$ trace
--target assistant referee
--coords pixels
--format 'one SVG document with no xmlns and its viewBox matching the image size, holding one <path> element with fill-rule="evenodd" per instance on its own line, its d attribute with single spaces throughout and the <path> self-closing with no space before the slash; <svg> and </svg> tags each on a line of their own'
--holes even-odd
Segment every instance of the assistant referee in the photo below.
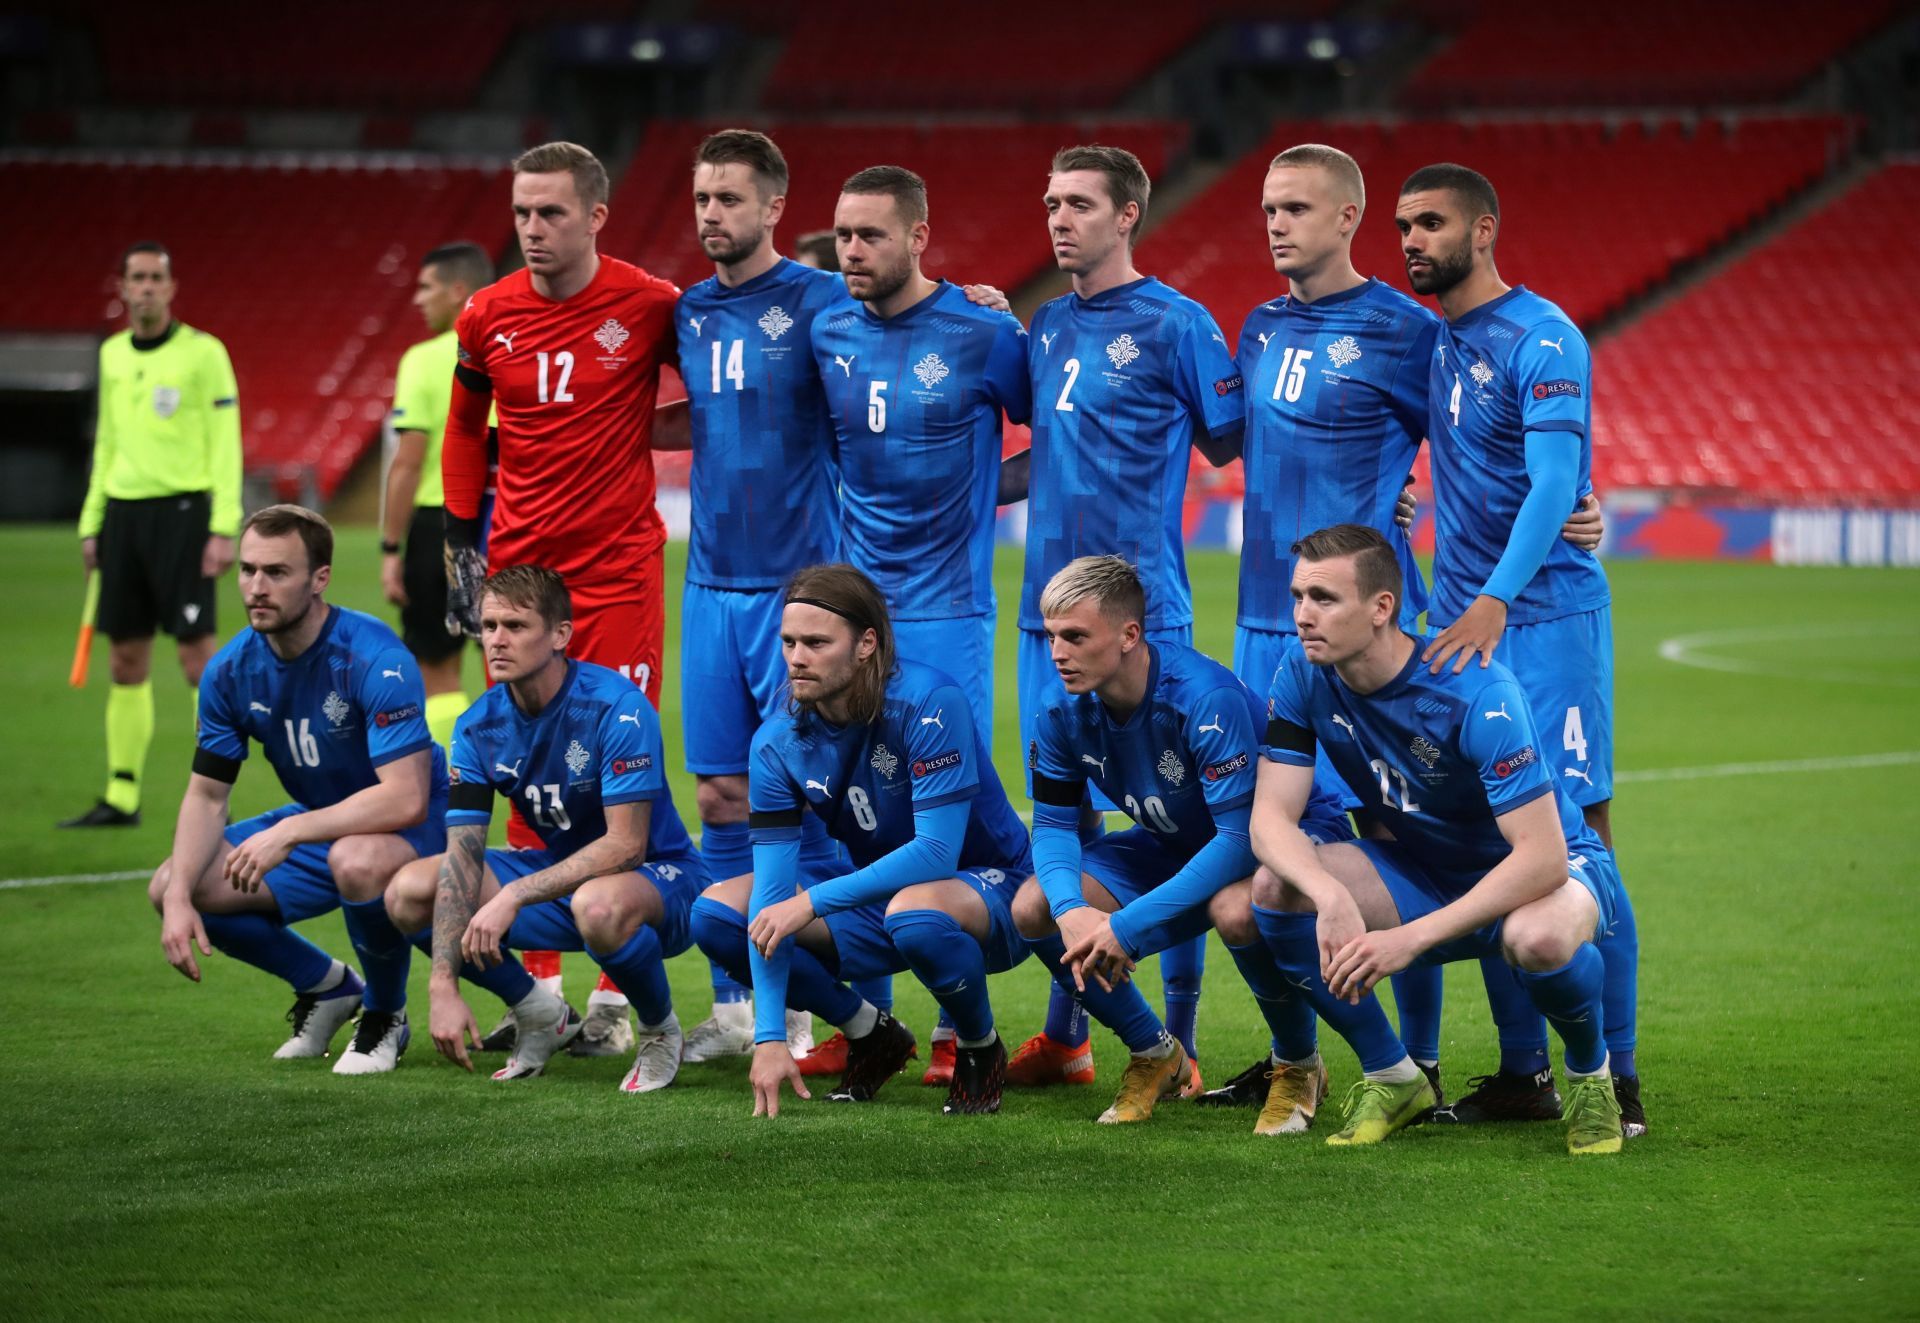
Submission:
<svg viewBox="0 0 1920 1323">
<path fill-rule="evenodd" d="M 177 289 L 169 251 L 149 240 L 131 245 L 122 256 L 120 292 L 128 311 L 129 328 L 105 340 L 100 350 L 98 415 L 91 477 L 78 528 L 84 565 L 101 576 L 95 627 L 111 641 L 106 731 L 108 776 L 104 795 L 92 809 L 59 825 L 67 828 L 137 825 L 143 773 L 154 722 L 150 669 L 155 628 L 174 636 L 184 678 L 196 693 L 202 671 L 216 650 L 215 580 L 231 566 L 241 515 L 242 447 L 236 383 L 227 350 L 217 338 L 174 319 L 170 308 Z"/>
<path fill-rule="evenodd" d="M 483 249 L 473 243 L 452 243 L 433 249 L 422 257 L 413 300 L 433 337 L 410 347 L 398 363 L 391 420 L 398 442 L 387 474 L 382 534 L 382 589 L 388 601 L 400 608 L 403 642 L 419 663 L 427 697 L 425 716 L 434 739 L 449 746 L 454 724 L 468 704 L 461 688 L 462 635 L 448 630 L 444 543 L 445 523 L 441 451 L 458 348 L 453 322 L 472 294 L 494 281 L 493 261 Z"/>
</svg>

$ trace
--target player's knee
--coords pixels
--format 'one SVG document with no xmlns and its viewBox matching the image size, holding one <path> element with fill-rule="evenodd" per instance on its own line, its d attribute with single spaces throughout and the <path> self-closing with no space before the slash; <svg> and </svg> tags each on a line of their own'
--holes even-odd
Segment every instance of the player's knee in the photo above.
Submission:
<svg viewBox="0 0 1920 1323">
<path fill-rule="evenodd" d="M 731 910 L 740 915 L 746 915 L 752 884 L 752 875 L 713 883 L 703 890 L 699 899 Z"/>
<path fill-rule="evenodd" d="M 1046 936 L 1056 929 L 1048 901 L 1036 878 L 1029 878 L 1017 892 L 1011 907 L 1016 929 L 1023 938 L 1034 939 Z"/>
<path fill-rule="evenodd" d="M 1252 903 L 1263 909 L 1285 913 L 1311 912 L 1313 906 L 1304 893 L 1293 887 L 1267 868 L 1261 867 L 1254 875 L 1251 888 Z"/>
<path fill-rule="evenodd" d="M 392 875 L 391 862 L 386 852 L 373 842 L 354 838 L 334 842 L 328 850 L 328 865 L 336 886 L 344 899 L 357 903 L 380 898 Z"/>
<path fill-rule="evenodd" d="M 404 931 L 412 931 L 424 926 L 430 920 L 438 874 L 438 860 L 422 860 L 398 870 L 385 889 L 385 903 L 391 920 Z"/>
<path fill-rule="evenodd" d="M 576 893 L 572 907 L 575 921 L 586 944 L 595 950 L 604 952 L 616 950 L 632 938 L 642 919 L 641 909 L 634 898 L 612 887 L 590 885 Z"/>
<path fill-rule="evenodd" d="M 1557 969 L 1572 960 L 1585 938 L 1570 927 L 1547 918 L 1521 913 L 1509 916 L 1503 927 L 1504 956 L 1509 963 L 1523 970 L 1537 973 Z"/>
<path fill-rule="evenodd" d="M 1248 893 L 1237 888 L 1230 888 L 1213 896 L 1209 904 L 1209 918 L 1224 943 L 1231 947 L 1243 947 L 1257 944 L 1261 940 L 1253 919 Z"/>
<path fill-rule="evenodd" d="M 704 824 L 724 825 L 746 821 L 749 814 L 745 776 L 717 776 L 699 779 L 696 788 L 696 802 L 699 819 Z"/>
<path fill-rule="evenodd" d="M 692 906 L 688 933 L 695 944 L 708 959 L 731 971 L 742 966 L 746 957 L 747 927 L 744 913 L 709 895 L 703 895 Z"/>
</svg>

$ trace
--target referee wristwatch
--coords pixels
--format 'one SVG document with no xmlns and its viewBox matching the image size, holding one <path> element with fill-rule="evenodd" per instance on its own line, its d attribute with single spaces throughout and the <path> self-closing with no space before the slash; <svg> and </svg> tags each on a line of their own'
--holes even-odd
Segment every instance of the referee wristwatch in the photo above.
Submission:
<svg viewBox="0 0 1920 1323">
<path fill-rule="evenodd" d="M 401 553 L 401 544 L 397 542 L 383 539 L 380 543 L 380 549 L 383 554 L 388 555 L 397 555 Z"/>
</svg>

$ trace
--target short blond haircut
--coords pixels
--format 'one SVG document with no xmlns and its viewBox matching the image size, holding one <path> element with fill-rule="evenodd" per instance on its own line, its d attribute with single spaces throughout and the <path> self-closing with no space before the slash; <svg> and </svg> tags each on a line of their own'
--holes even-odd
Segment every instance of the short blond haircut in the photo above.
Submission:
<svg viewBox="0 0 1920 1323">
<path fill-rule="evenodd" d="M 1323 170 L 1331 176 L 1339 190 L 1363 212 L 1365 205 L 1365 186 L 1362 172 L 1355 159 L 1342 150 L 1323 144 L 1300 144 L 1280 152 L 1271 161 L 1269 169 L 1294 168 L 1313 168 Z"/>
<path fill-rule="evenodd" d="M 1135 567 L 1118 555 L 1080 557 L 1069 563 L 1048 582 L 1040 597 L 1040 610 L 1043 617 L 1055 617 L 1088 600 L 1095 602 L 1109 620 L 1117 624 L 1133 621 L 1144 624 L 1146 612 L 1145 591 Z"/>
<path fill-rule="evenodd" d="M 558 141 L 533 147 L 520 154 L 511 165 L 514 174 L 536 174 L 571 173 L 584 210 L 591 211 L 594 206 L 608 202 L 610 194 L 609 176 L 605 168 L 593 153 L 584 147 L 570 142 Z"/>
</svg>

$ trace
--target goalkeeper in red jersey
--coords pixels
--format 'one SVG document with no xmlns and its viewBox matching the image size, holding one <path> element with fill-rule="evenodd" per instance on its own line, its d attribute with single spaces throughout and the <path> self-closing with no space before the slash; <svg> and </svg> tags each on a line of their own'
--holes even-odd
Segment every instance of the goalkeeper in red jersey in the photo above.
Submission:
<svg viewBox="0 0 1920 1323">
<path fill-rule="evenodd" d="M 663 560 L 665 529 L 656 509 L 652 451 L 659 367 L 675 353 L 675 285 L 596 251 L 596 236 L 607 220 L 608 176 L 600 161 L 580 146 L 560 141 L 529 149 L 513 163 L 512 207 L 525 267 L 473 295 L 456 321 L 457 359 L 443 450 L 450 621 L 476 637 L 479 588 L 487 574 L 517 564 L 541 564 L 564 576 L 574 601 L 572 656 L 616 670 L 642 688 L 657 707 L 664 631 Z M 578 1051 L 604 1056 L 632 1050 L 626 1000 L 604 982 L 594 994 Z M 482 553 L 479 510 L 487 478 L 488 408 L 497 412 L 498 470 L 490 530 Z M 558 982 L 559 957 L 528 954 L 530 973 Z M 489 1046 L 509 1047 L 504 1025 L 489 1037 Z"/>
</svg>

